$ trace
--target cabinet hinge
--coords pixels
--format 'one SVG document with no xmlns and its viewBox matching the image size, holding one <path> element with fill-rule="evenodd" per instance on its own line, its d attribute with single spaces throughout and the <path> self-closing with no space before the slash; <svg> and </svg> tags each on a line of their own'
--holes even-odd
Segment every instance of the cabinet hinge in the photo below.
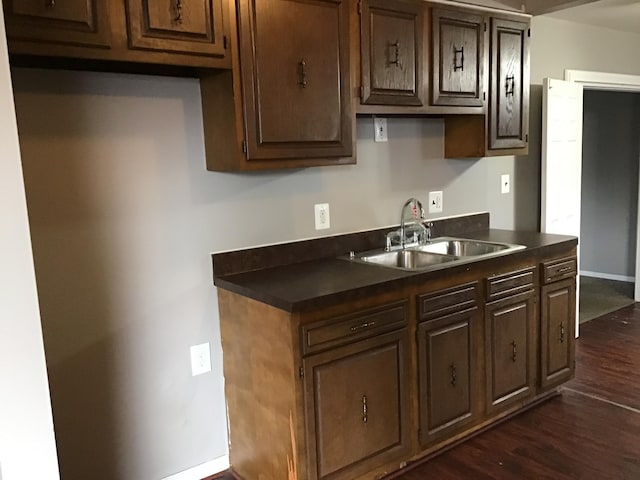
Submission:
<svg viewBox="0 0 640 480">
<path fill-rule="evenodd" d="M 527 31 L 527 35 L 530 39 L 531 35 L 531 31 L 530 27 Z"/>
<path fill-rule="evenodd" d="M 247 144 L 246 140 L 243 140 L 242 143 L 242 149 L 243 153 L 247 153 Z"/>
<path fill-rule="evenodd" d="M 357 9 L 359 15 L 362 15 L 362 0 L 358 0 Z"/>
<path fill-rule="evenodd" d="M 227 50 L 228 48 L 228 38 L 225 34 L 223 37 L 223 46 L 224 50 Z"/>
<path fill-rule="evenodd" d="M 360 96 L 361 100 L 364 100 L 364 86 L 361 85 L 360 88 Z"/>
<path fill-rule="evenodd" d="M 301 379 L 304 379 L 304 369 L 305 368 L 301 367 L 299 369 L 299 375 Z"/>
<path fill-rule="evenodd" d="M 483 100 L 486 101 L 486 92 L 483 92 Z"/>
<path fill-rule="evenodd" d="M 525 142 L 527 142 L 527 144 L 529 140 L 529 136 L 527 133 L 525 136 Z"/>
<path fill-rule="evenodd" d="M 484 22 L 484 30 L 486 33 L 488 28 L 487 26 L 487 22 Z"/>
</svg>

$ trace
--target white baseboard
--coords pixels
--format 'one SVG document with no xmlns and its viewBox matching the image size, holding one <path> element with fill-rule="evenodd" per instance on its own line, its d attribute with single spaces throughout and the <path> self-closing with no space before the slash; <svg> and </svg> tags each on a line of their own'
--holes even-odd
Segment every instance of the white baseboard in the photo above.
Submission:
<svg viewBox="0 0 640 480">
<path fill-rule="evenodd" d="M 191 468 L 164 478 L 161 480 L 202 480 L 202 479 L 221 472 L 229 468 L 229 455 L 224 456 Z"/>
<path fill-rule="evenodd" d="M 629 282 L 635 282 L 635 277 L 631 276 L 627 276 L 614 274 L 602 273 L 599 272 L 583 271 L 582 270 L 579 272 L 581 276 L 592 277 L 604 279 L 620 281 Z"/>
</svg>

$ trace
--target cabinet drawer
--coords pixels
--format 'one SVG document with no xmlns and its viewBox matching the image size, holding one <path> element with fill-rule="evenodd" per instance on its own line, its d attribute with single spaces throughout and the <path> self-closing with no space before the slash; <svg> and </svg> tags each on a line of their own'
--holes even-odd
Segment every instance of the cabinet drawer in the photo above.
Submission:
<svg viewBox="0 0 640 480">
<path fill-rule="evenodd" d="M 323 350 L 404 327 L 407 323 L 406 300 L 370 309 L 360 311 L 352 314 L 325 320 L 302 326 L 302 344 L 303 355 Z"/>
<path fill-rule="evenodd" d="M 545 284 L 572 277 L 576 275 L 577 271 L 577 258 L 574 256 L 541 263 L 542 265 L 543 274 L 542 279 L 543 283 Z"/>
<path fill-rule="evenodd" d="M 424 320 L 439 317 L 476 306 L 478 299 L 478 281 L 426 294 L 420 295 L 418 299 L 419 320 Z"/>
<path fill-rule="evenodd" d="M 526 269 L 511 272 L 487 278 L 486 281 L 487 288 L 486 289 L 487 300 L 491 301 L 521 292 L 534 287 L 535 285 L 535 267 L 531 267 Z"/>
</svg>

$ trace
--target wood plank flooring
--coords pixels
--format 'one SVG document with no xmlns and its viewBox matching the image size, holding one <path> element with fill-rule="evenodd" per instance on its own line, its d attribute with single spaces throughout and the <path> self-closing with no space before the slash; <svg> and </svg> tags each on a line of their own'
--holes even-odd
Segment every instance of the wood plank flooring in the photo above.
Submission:
<svg viewBox="0 0 640 480">
<path fill-rule="evenodd" d="M 598 480 L 640 480 L 640 302 L 583 324 L 576 348 L 576 378 L 567 384 L 562 394 L 475 437 L 421 465 L 393 477 L 394 480 Z M 221 480 L 233 478 L 224 475 L 215 477 Z"/>
</svg>

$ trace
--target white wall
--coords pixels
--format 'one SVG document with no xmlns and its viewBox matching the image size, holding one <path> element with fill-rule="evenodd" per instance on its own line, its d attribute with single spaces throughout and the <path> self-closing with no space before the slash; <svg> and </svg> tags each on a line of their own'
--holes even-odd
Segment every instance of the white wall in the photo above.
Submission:
<svg viewBox="0 0 640 480">
<path fill-rule="evenodd" d="M 640 130 L 640 93 L 593 91 L 585 90 L 584 97 L 582 187 L 586 194 L 582 196 L 581 215 L 581 270 L 591 272 L 627 277 L 635 277 L 637 216 L 638 212 L 638 171 L 640 160 L 640 143 L 638 134 Z"/>
<path fill-rule="evenodd" d="M 22 480 L 26 479 L 57 480 L 59 476 L 40 320 L 20 159 L 2 10 L 0 5 L 0 293 L 0 480 Z"/>
<path fill-rule="evenodd" d="M 443 160 L 443 121 L 439 119 L 389 119 L 389 143 L 374 144 L 371 118 L 358 119 L 358 165 L 247 174 L 212 173 L 205 170 L 199 85 L 196 79 L 17 69 L 13 71 L 20 138 L 24 167 L 62 476 L 66 480 L 123 480 L 158 479 L 227 454 L 227 439 L 216 298 L 209 252 L 313 237 L 313 203 L 330 202 L 332 229 L 321 234 L 333 234 L 397 224 L 402 203 L 412 195 L 426 202 L 428 190 L 444 190 L 444 215 L 489 210 L 493 227 L 535 229 L 537 220 L 536 197 L 527 200 L 525 188 L 530 182 L 526 158 L 515 167 L 513 157 L 472 160 Z M 209 341 L 212 346 L 213 374 L 191 378 L 188 346 Z M 501 173 L 512 173 L 512 194 L 500 195 L 499 178 Z"/>
</svg>

